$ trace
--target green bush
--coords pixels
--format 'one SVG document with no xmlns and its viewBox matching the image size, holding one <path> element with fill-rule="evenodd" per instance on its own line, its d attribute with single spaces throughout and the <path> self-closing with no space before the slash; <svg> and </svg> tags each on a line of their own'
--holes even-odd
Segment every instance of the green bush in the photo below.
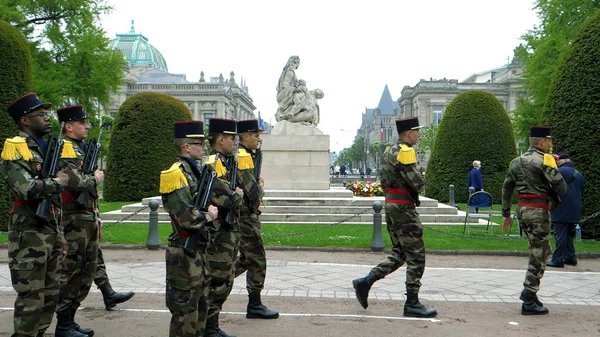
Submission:
<svg viewBox="0 0 600 337">
<path fill-rule="evenodd" d="M 559 68 L 551 86 L 545 108 L 544 115 L 547 121 L 553 128 L 553 141 L 555 153 L 569 153 L 577 169 L 581 171 L 585 178 L 585 197 L 583 205 L 583 217 L 588 216 L 600 210 L 600 152 L 598 148 L 600 141 L 600 14 L 597 14 L 587 22 L 572 43 L 570 48 Z M 600 238 L 600 220 L 582 222 L 582 236 L 589 238 Z"/>
<path fill-rule="evenodd" d="M 173 142 L 173 123 L 192 119 L 190 112 L 184 103 L 168 95 L 152 92 L 135 94 L 128 98 L 120 107 L 115 118 L 111 134 L 110 145 L 108 153 L 106 178 L 104 184 L 103 196 L 106 201 L 139 201 L 143 198 L 159 195 L 159 182 L 160 172 L 170 167 L 177 155 Z"/>
<path fill-rule="evenodd" d="M 18 128 L 7 112 L 8 106 L 16 99 L 22 96 L 30 90 L 32 86 L 32 61 L 29 49 L 28 43 L 19 30 L 8 23 L 4 21 L 0 20 L 0 152 L 4 145 L 5 139 L 16 136 L 18 132 Z M 9 220 L 9 211 L 12 205 L 5 183 L 0 183 L 0 231 L 6 231 Z"/>
<path fill-rule="evenodd" d="M 449 198 L 449 185 L 454 184 L 456 202 L 466 202 L 468 197 L 467 185 L 469 172 L 475 159 L 481 161 L 484 187 L 485 191 L 491 193 L 496 203 L 501 201 L 502 187 L 510 161 L 517 156 L 514 134 L 508 115 L 502 105 L 494 95 L 483 91 L 468 91 L 459 94 L 448 106 L 441 121 L 426 173 L 426 196 L 446 202 Z"/>
</svg>

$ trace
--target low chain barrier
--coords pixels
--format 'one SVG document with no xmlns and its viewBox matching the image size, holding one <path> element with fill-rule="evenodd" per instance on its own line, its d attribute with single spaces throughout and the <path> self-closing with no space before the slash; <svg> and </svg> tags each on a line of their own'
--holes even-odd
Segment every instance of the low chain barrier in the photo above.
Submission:
<svg viewBox="0 0 600 337">
<path fill-rule="evenodd" d="M 108 223 L 103 222 L 103 229 L 109 228 L 127 220 L 131 218 L 139 213 L 144 210 L 150 207 L 148 206 L 150 205 L 146 205 L 132 213 L 117 221 L 116 222 Z"/>
<path fill-rule="evenodd" d="M 344 223 L 369 211 L 373 208 L 369 207 L 362 211 L 351 216 L 345 219 L 332 224 L 327 225 L 322 227 L 304 231 L 300 232 L 288 233 L 273 235 L 262 235 L 263 238 L 277 238 L 292 237 L 304 235 L 314 233 L 320 231 L 337 226 Z"/>
</svg>

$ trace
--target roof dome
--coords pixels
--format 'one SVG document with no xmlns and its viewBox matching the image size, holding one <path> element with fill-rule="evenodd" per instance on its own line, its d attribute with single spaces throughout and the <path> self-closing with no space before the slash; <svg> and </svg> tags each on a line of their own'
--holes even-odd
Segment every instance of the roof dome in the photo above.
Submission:
<svg viewBox="0 0 600 337">
<path fill-rule="evenodd" d="M 134 22 L 133 19 L 129 33 L 123 34 L 116 34 L 116 39 L 112 40 L 109 45 L 109 48 L 121 51 L 130 65 L 151 65 L 158 69 L 168 72 L 168 69 L 166 61 L 160 52 L 155 47 L 148 43 L 148 39 L 140 33 L 136 33 L 134 29 Z"/>
</svg>

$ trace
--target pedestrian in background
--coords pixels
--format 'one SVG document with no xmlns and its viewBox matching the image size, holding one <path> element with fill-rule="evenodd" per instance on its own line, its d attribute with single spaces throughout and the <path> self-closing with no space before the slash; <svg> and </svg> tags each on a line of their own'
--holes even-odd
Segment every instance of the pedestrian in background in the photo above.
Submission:
<svg viewBox="0 0 600 337">
<path fill-rule="evenodd" d="M 561 198 L 561 203 L 552 211 L 552 224 L 553 224 L 556 247 L 551 259 L 547 264 L 547 266 L 559 268 L 564 268 L 564 264 L 575 266 L 577 262 L 574 245 L 575 229 L 580 220 L 584 190 L 584 177 L 573 165 L 568 154 L 562 154 L 557 157 L 558 170 L 567 184 L 567 191 Z"/>
<path fill-rule="evenodd" d="M 475 160 L 472 164 L 473 167 L 470 172 L 468 180 L 468 184 L 467 189 L 471 187 L 475 188 L 475 192 L 484 190 L 483 189 L 483 177 L 481 171 L 480 172 L 481 166 L 481 162 L 477 160 Z"/>
</svg>

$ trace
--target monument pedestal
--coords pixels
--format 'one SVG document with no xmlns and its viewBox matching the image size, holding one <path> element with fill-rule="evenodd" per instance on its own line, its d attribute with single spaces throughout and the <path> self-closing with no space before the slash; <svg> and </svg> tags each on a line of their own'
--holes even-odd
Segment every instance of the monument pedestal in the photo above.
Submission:
<svg viewBox="0 0 600 337">
<path fill-rule="evenodd" d="M 329 190 L 330 186 L 329 173 L 329 164 L 330 156 L 329 152 L 330 142 L 330 135 L 324 135 L 319 129 L 285 121 L 281 121 L 272 129 L 271 134 L 261 135 L 262 141 L 261 149 L 263 153 L 263 158 L 261 174 L 265 182 L 264 188 L 270 190 Z"/>
</svg>

